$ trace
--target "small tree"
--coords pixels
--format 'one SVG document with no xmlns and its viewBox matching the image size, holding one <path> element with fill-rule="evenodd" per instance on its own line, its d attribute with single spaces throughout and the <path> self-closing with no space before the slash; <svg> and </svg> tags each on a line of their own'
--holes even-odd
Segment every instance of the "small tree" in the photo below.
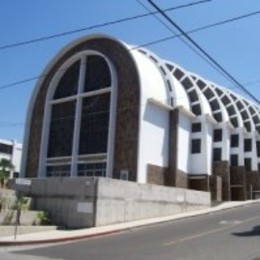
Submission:
<svg viewBox="0 0 260 260">
<path fill-rule="evenodd" d="M 28 200 L 24 198 L 24 197 L 21 192 L 16 192 L 16 200 L 14 206 L 15 211 L 16 209 L 16 225 L 20 225 L 20 221 L 22 209 L 23 210 L 27 209 L 27 204 Z"/>
<path fill-rule="evenodd" d="M 0 179 L 1 187 L 3 188 L 5 184 L 5 182 L 9 177 L 10 171 L 15 169 L 14 165 L 13 165 L 10 160 L 6 159 L 1 159 L 0 162 Z"/>
</svg>

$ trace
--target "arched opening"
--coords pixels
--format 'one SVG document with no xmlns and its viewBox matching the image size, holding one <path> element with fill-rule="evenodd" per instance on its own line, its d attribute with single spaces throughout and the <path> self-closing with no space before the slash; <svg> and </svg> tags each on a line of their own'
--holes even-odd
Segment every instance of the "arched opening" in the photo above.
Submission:
<svg viewBox="0 0 260 260">
<path fill-rule="evenodd" d="M 111 120 L 111 111 L 115 114 L 115 99 L 113 95 L 115 85 L 112 66 L 108 60 L 98 52 L 88 51 L 76 55 L 66 62 L 56 73 L 49 87 L 46 105 L 46 112 L 44 118 L 44 125 L 41 150 L 39 175 L 43 177 L 68 176 L 108 176 L 112 161 L 111 156 L 113 153 L 114 120 Z"/>
</svg>

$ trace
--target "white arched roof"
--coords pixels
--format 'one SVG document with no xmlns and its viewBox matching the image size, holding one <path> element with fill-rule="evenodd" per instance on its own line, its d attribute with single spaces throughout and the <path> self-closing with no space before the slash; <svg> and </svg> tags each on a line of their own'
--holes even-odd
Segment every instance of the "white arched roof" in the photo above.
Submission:
<svg viewBox="0 0 260 260">
<path fill-rule="evenodd" d="M 218 122 L 230 122 L 234 128 L 243 127 L 249 132 L 257 130 L 260 132 L 260 112 L 255 105 L 224 88 L 216 85 L 216 84 L 204 79 L 193 73 L 188 72 L 180 66 L 170 61 L 163 60 L 151 52 L 143 48 L 138 50 L 138 52 L 147 57 L 151 62 L 155 64 L 157 69 L 164 79 L 164 84 L 167 91 L 166 97 L 162 96 L 163 86 L 160 90 L 150 89 L 149 83 L 146 87 L 149 92 L 153 93 L 155 99 L 160 99 L 167 98 L 171 100 L 170 105 L 175 106 L 182 106 L 184 107 L 197 116 L 204 114 L 209 114 Z M 158 80 L 152 80 L 159 74 L 154 72 L 154 76 L 150 74 L 151 82 L 158 83 Z M 138 62 L 136 63 L 140 65 L 140 71 L 146 71 L 141 67 L 146 65 Z M 242 105 L 242 110 L 239 106 L 240 102 Z M 160 85 L 163 85 L 161 81 Z"/>
<path fill-rule="evenodd" d="M 171 99 L 171 90 L 168 86 L 172 85 L 166 81 L 168 81 L 167 76 L 167 70 L 165 67 L 165 65 L 160 63 L 160 59 L 155 55 L 150 54 L 152 53 L 146 53 L 136 50 L 132 47 L 131 53 L 135 61 L 138 70 L 141 87 L 141 92 L 143 96 L 147 99 L 155 99 L 161 103 L 168 106 L 172 106 Z"/>
<path fill-rule="evenodd" d="M 229 90 L 203 78 L 193 73 L 188 72 L 180 66 L 170 61 L 163 60 L 151 52 L 143 48 L 137 50 L 143 55 L 147 57 L 151 62 L 155 64 L 157 69 L 164 79 L 164 84 L 171 101 L 170 106 L 182 106 L 184 107 L 197 116 L 204 114 L 209 114 L 218 122 L 230 122 L 234 128 L 245 128 L 247 132 L 258 131 L 260 134 L 260 110 L 257 104 L 242 97 Z M 156 88 L 157 94 L 154 89 L 150 92 L 158 96 L 154 98 L 166 98 L 168 97 L 162 96 L 163 86 L 159 92 Z M 141 71 L 146 71 L 142 67 Z M 155 76 L 150 75 L 153 79 Z"/>
</svg>

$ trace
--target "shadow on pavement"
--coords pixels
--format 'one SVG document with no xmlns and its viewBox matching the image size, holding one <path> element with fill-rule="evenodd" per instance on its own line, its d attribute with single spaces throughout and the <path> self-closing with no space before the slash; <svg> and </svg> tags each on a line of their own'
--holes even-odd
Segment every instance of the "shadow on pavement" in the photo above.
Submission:
<svg viewBox="0 0 260 260">
<path fill-rule="evenodd" d="M 232 233 L 232 235 L 237 236 L 243 237 L 256 236 L 260 236 L 260 227 L 259 225 L 252 228 L 252 229 L 248 231 L 240 232 Z"/>
</svg>

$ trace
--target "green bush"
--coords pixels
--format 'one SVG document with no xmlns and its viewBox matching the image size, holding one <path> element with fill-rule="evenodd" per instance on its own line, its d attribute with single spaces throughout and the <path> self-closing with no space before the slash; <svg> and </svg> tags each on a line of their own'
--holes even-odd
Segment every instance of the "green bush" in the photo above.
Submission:
<svg viewBox="0 0 260 260">
<path fill-rule="evenodd" d="M 37 217 L 39 221 L 40 225 L 50 225 L 51 223 L 51 221 L 48 213 L 44 211 L 40 211 L 39 213 L 38 211 Z"/>
</svg>

